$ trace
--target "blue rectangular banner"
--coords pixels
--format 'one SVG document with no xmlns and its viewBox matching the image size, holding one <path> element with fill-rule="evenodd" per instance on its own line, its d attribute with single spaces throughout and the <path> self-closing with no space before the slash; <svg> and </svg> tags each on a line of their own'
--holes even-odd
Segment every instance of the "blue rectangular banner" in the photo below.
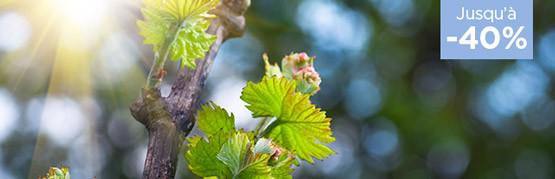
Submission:
<svg viewBox="0 0 555 179">
<path fill-rule="evenodd" d="M 441 0 L 441 59 L 533 59 L 533 0 Z"/>
</svg>

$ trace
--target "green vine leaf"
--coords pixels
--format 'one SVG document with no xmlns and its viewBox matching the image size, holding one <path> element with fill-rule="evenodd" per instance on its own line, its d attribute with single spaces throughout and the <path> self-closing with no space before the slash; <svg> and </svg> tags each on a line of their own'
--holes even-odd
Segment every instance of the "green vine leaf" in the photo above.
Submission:
<svg viewBox="0 0 555 179">
<path fill-rule="evenodd" d="M 269 155 L 253 155 L 249 138 L 245 133 L 238 132 L 230 138 L 228 142 L 224 144 L 220 152 L 217 156 L 217 158 L 228 166 L 232 173 L 233 178 L 254 178 L 269 177 L 271 172 L 271 167 L 266 164 L 269 158 Z"/>
<path fill-rule="evenodd" d="M 188 163 L 189 169 L 195 174 L 202 177 L 211 177 L 226 178 L 230 178 L 231 173 L 226 164 L 216 158 L 220 151 L 222 147 L 228 140 L 232 133 L 220 132 L 216 134 L 208 137 L 208 141 L 198 136 L 192 137 L 189 141 L 189 150 L 185 153 L 185 157 Z"/>
<path fill-rule="evenodd" d="M 282 155 L 278 157 L 278 158 L 274 163 L 273 168 L 271 174 L 275 179 L 292 179 L 291 173 L 295 170 L 291 167 L 296 162 L 295 158 L 289 155 Z"/>
<path fill-rule="evenodd" d="M 204 177 L 233 178 L 245 179 L 256 178 L 291 178 L 292 168 L 294 157 L 288 152 L 277 147 L 268 140 L 267 142 L 263 141 L 258 145 L 268 145 L 270 148 L 267 153 L 257 153 L 254 145 L 252 145 L 253 138 L 248 133 L 242 132 L 233 132 L 229 133 L 223 132 L 219 132 L 206 140 L 199 136 L 195 136 L 188 139 L 189 145 L 189 151 L 185 153 L 185 157 L 189 163 L 189 167 L 193 173 L 199 176 Z"/>
<path fill-rule="evenodd" d="M 229 114 L 226 110 L 218 106 L 211 101 L 209 104 L 203 105 L 197 114 L 197 120 L 199 129 L 205 133 L 206 135 L 211 136 L 219 132 L 230 132 L 235 131 L 234 117 L 233 114 Z"/>
<path fill-rule="evenodd" d="M 313 156 L 317 159 L 322 160 L 335 152 L 320 143 L 331 143 L 336 139 L 332 136 L 332 132 L 330 126 L 331 119 L 326 117 L 325 113 L 310 102 L 310 95 L 295 92 L 296 86 L 295 82 L 284 78 L 272 77 L 265 76 L 260 83 L 255 83 L 249 82 L 242 92 L 241 99 L 247 103 L 247 108 L 252 112 L 254 117 L 275 117 L 276 119 L 266 130 L 265 136 L 273 140 L 281 146 L 295 153 L 298 157 L 313 164 Z"/>
<path fill-rule="evenodd" d="M 289 94 L 293 94 L 295 89 L 295 85 L 293 81 L 282 79 L 283 78 L 269 77 L 265 76 L 261 82 L 257 84 L 252 82 L 248 82 L 246 87 L 243 89 L 241 97 L 242 100 L 248 103 L 247 108 L 253 113 L 253 117 L 278 117 L 282 114 L 283 105 L 285 97 Z"/>
<path fill-rule="evenodd" d="M 218 159 L 228 166 L 234 176 L 238 175 L 244 168 L 244 163 L 249 145 L 249 138 L 245 134 L 237 133 L 229 139 L 222 147 L 221 151 L 217 156 Z"/>
<path fill-rule="evenodd" d="M 140 34 L 144 37 L 144 43 L 153 45 L 154 52 L 158 54 L 166 54 L 166 52 L 160 52 L 167 50 L 167 53 L 172 60 L 176 61 L 182 59 L 181 65 L 192 69 L 196 68 L 195 59 L 199 59 L 203 58 L 216 38 L 215 36 L 205 33 L 211 21 L 216 16 L 209 14 L 209 11 L 215 8 L 220 0 L 144 0 L 145 7 L 141 9 L 145 20 L 139 20 L 137 24 L 140 30 Z"/>
<path fill-rule="evenodd" d="M 253 160 L 255 161 L 250 162 L 237 176 L 237 178 L 246 179 L 269 179 L 274 178 L 271 174 L 272 168 L 269 166 L 267 164 L 270 157 L 269 155 L 260 155 Z"/>
</svg>

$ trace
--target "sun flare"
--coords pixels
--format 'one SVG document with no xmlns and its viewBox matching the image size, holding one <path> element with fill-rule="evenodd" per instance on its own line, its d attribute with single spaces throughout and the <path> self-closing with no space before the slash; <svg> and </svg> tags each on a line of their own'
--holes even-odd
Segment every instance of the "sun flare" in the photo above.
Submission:
<svg viewBox="0 0 555 179">
<path fill-rule="evenodd" d="M 68 23 L 84 28 L 89 28 L 93 27 L 98 26 L 105 20 L 107 14 L 108 4 L 108 0 L 48 0 L 52 2 L 50 2 L 51 9 L 59 13 L 64 20 Z"/>
</svg>

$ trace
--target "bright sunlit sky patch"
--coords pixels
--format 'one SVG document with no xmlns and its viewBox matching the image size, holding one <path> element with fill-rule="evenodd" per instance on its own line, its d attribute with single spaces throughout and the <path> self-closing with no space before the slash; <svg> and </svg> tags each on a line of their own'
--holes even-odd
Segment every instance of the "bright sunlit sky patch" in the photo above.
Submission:
<svg viewBox="0 0 555 179">
<path fill-rule="evenodd" d="M 100 84 L 111 84 L 119 82 L 120 79 L 124 77 L 126 73 L 136 65 L 140 55 L 140 50 L 136 41 L 134 41 L 127 35 L 123 32 L 117 31 L 110 34 L 102 44 L 99 52 L 98 59 L 94 61 L 95 68 L 97 69 L 95 74 Z"/>
<path fill-rule="evenodd" d="M 243 88 L 246 84 L 246 81 L 232 76 L 225 81 L 220 83 L 213 88 L 215 88 L 213 96 L 211 98 L 216 104 L 222 107 L 228 111 L 233 113 L 235 117 L 235 122 L 238 128 L 254 129 L 254 120 L 251 119 L 251 114 L 246 107 L 246 103 L 240 99 L 241 92 Z"/>
<path fill-rule="evenodd" d="M 45 105 L 43 109 L 43 121 L 45 121 L 42 126 L 46 133 L 49 138 L 57 144 L 64 146 L 70 144 L 74 139 L 80 135 L 85 127 L 85 117 L 81 109 L 79 104 L 72 100 L 67 98 L 52 97 L 46 100 Z"/>
<path fill-rule="evenodd" d="M 85 28 L 89 28 L 99 26 L 103 21 L 107 14 L 108 7 L 108 0 L 49 0 L 50 2 L 51 8 L 60 13 L 67 22 L 80 27 Z"/>
<path fill-rule="evenodd" d="M 0 13 L 0 51 L 11 51 L 19 48 L 25 45 L 29 39 L 31 34 L 31 30 L 30 25 L 27 19 L 21 15 L 15 12 L 9 12 Z"/>
</svg>

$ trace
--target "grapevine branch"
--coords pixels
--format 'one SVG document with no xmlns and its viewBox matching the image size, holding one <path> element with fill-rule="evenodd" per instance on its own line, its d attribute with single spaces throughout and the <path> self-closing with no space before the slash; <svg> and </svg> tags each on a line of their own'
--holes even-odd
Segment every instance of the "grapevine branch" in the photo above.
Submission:
<svg viewBox="0 0 555 179">
<path fill-rule="evenodd" d="M 140 95 L 130 107 L 131 113 L 135 119 L 143 124 L 148 131 L 149 135 L 148 149 L 143 172 L 143 178 L 174 178 L 176 169 L 178 152 L 181 145 L 179 137 L 188 135 L 194 125 L 195 121 L 194 117 L 199 105 L 199 98 L 207 76 L 209 68 L 214 60 L 219 49 L 223 42 L 230 38 L 241 36 L 244 32 L 245 24 L 244 14 L 250 4 L 250 0 L 223 0 L 212 13 L 219 17 L 213 20 L 207 32 L 216 36 L 217 38 L 206 55 L 204 59 L 198 61 L 198 67 L 193 70 L 185 68 L 181 69 L 178 73 L 177 79 L 173 84 L 170 94 L 167 98 L 161 96 L 159 87 L 164 75 L 164 64 L 167 54 L 156 55 L 153 65 L 149 73 L 147 84 Z"/>
</svg>

